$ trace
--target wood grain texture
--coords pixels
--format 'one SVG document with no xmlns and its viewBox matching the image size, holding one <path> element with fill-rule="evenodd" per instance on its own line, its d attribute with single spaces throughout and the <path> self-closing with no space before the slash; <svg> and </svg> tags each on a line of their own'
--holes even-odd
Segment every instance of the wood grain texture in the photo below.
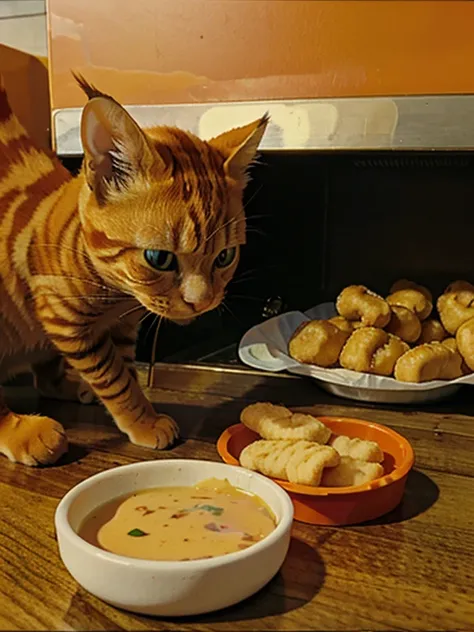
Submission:
<svg viewBox="0 0 474 632">
<path fill-rule="evenodd" d="M 55 416 L 67 429 L 71 450 L 56 467 L 31 469 L 0 459 L 0 630 L 192 630 L 200 631 L 254 630 L 474 630 L 474 413 L 471 393 L 462 393 L 453 400 L 418 409 L 363 406 L 331 397 L 304 379 L 179 367 L 160 367 L 155 371 L 153 388 L 149 393 L 158 408 L 179 418 L 184 440 L 171 451 L 156 453 L 131 445 L 99 406 L 81 406 L 38 399 L 29 389 L 9 389 L 11 407 L 21 412 L 40 412 Z M 410 475 L 404 500 L 392 514 L 367 524 L 341 528 L 295 524 L 290 551 L 281 572 L 267 587 L 243 603 L 219 613 L 190 618 L 161 620 L 122 612 L 92 597 L 76 584 L 59 560 L 53 525 L 54 510 L 65 492 L 90 475 L 114 466 L 154 458 L 200 458 L 219 460 L 214 443 L 224 428 L 238 420 L 239 411 L 247 402 L 257 400 L 280 402 L 325 414 L 354 416 L 384 423 L 406 436 L 416 449 L 416 468 Z"/>
</svg>

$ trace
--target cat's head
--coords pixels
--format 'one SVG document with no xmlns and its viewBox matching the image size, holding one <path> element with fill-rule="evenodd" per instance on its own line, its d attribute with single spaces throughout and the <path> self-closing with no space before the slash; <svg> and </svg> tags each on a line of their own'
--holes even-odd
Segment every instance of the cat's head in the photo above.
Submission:
<svg viewBox="0 0 474 632">
<path fill-rule="evenodd" d="M 267 115 L 246 126 L 234 129 L 206 142 L 185 131 L 165 126 L 142 130 L 122 106 L 109 96 L 102 94 L 83 80 L 78 80 L 89 98 L 82 115 L 81 132 L 84 155 L 84 184 L 80 196 L 80 215 L 88 251 L 96 269 L 108 283 L 135 297 L 149 310 L 175 321 L 186 321 L 218 306 L 238 264 L 240 248 L 245 242 L 245 219 L 242 199 L 247 170 L 254 158 L 268 121 Z"/>
</svg>

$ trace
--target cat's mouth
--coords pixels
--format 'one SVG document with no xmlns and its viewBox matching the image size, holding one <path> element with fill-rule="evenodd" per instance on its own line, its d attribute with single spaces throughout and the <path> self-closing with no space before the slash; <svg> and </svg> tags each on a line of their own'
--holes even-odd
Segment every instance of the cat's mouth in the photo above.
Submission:
<svg viewBox="0 0 474 632">
<path fill-rule="evenodd" d="M 219 300 L 214 300 L 207 305 L 202 305 L 200 309 L 196 309 L 185 303 L 181 304 L 168 306 L 164 308 L 155 304 L 150 301 L 140 297 L 140 301 L 149 311 L 158 315 L 169 321 L 181 326 L 187 326 L 199 317 L 208 312 L 216 309 L 220 302 Z"/>
<path fill-rule="evenodd" d="M 189 318 L 177 319 L 173 318 L 169 319 L 172 322 L 177 325 L 182 326 L 187 326 L 192 323 L 195 319 L 195 317 L 193 318 Z"/>
</svg>

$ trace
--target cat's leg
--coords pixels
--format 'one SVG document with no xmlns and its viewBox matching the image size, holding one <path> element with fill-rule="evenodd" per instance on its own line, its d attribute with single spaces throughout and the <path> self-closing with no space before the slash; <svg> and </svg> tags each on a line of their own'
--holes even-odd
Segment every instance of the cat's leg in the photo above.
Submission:
<svg viewBox="0 0 474 632">
<path fill-rule="evenodd" d="M 83 380 L 76 370 L 71 368 L 60 354 L 57 354 L 47 360 L 31 365 L 35 381 L 35 388 L 46 398 L 73 401 L 85 404 L 89 404 L 96 401 L 96 396 L 89 384 Z M 126 365 L 136 380 L 137 375 L 135 364 L 135 351 L 138 326 L 134 323 L 122 322 L 112 328 L 111 333 L 113 341 L 123 358 Z"/>
<path fill-rule="evenodd" d="M 57 461 L 67 450 L 67 440 L 65 432 L 61 424 L 48 417 L 32 415 L 19 415 L 9 410 L 4 401 L 1 387 L 0 389 L 0 453 L 6 456 L 13 462 L 19 462 L 30 466 L 51 464 Z"/>
<path fill-rule="evenodd" d="M 95 395 L 88 383 L 83 380 L 76 370 L 71 368 L 60 354 L 57 354 L 47 360 L 31 365 L 35 381 L 35 388 L 46 398 L 73 401 L 85 404 L 89 404 L 97 400 Z M 112 340 L 123 358 L 126 365 L 135 379 L 137 375 L 135 364 L 135 350 L 138 331 L 138 325 L 136 321 L 128 322 L 122 321 L 111 329 Z"/>
<path fill-rule="evenodd" d="M 70 401 L 76 401 L 85 404 L 92 403 L 95 399 L 95 395 L 89 385 L 80 377 L 76 371 L 67 365 L 64 359 L 61 355 L 57 354 L 46 361 L 32 365 L 32 369 L 35 381 L 35 388 L 44 396 L 48 398 Z"/>
<path fill-rule="evenodd" d="M 122 321 L 112 327 L 111 332 L 112 341 L 123 359 L 126 366 L 134 378 L 137 379 L 137 372 L 135 364 L 136 340 L 137 342 L 138 330 L 139 326 L 136 319 L 129 321 L 131 322 Z"/>
<path fill-rule="evenodd" d="M 63 334 L 54 325 L 48 332 L 48 322 L 45 325 L 51 340 L 66 360 L 83 378 L 102 401 L 114 419 L 119 429 L 127 435 L 133 443 L 146 447 L 163 449 L 171 444 L 179 434 L 176 424 L 169 416 L 157 414 L 143 393 L 135 377 L 134 370 L 129 369 L 122 354 L 117 348 L 110 333 L 104 333 L 99 336 L 84 336 L 83 330 L 73 331 L 73 326 L 68 325 Z"/>
</svg>

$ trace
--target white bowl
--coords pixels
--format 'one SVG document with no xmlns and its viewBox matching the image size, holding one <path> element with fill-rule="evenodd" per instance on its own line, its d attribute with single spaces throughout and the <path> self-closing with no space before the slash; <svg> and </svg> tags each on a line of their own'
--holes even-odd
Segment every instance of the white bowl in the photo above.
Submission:
<svg viewBox="0 0 474 632">
<path fill-rule="evenodd" d="M 254 594 L 270 581 L 279 570 L 287 554 L 293 517 L 292 501 L 284 490 L 266 477 L 242 468 L 221 463 L 195 460 L 170 460 L 166 459 L 139 463 L 118 467 L 90 477 L 70 490 L 59 503 L 54 517 L 61 559 L 75 580 L 86 590 L 101 599 L 117 607 L 145 614 L 165 616 L 195 615 L 220 609 L 234 604 Z M 245 550 L 209 559 L 185 561 L 153 561 L 130 558 L 110 553 L 91 545 L 76 534 L 81 523 L 94 509 L 119 496 L 145 489 L 162 486 L 191 486 L 210 477 L 226 479 L 233 485 L 257 495 L 267 503 L 277 517 L 277 526 L 267 537 Z"/>
</svg>

